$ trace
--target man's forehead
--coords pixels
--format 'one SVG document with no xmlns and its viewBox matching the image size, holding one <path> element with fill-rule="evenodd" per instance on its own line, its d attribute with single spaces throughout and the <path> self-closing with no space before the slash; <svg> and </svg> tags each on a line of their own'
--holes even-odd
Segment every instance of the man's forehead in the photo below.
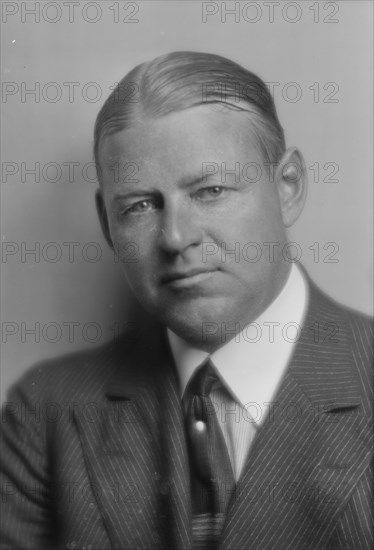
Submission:
<svg viewBox="0 0 374 550">
<path fill-rule="evenodd" d="M 253 155 L 258 144 L 253 129 L 250 118 L 247 113 L 240 112 L 227 109 L 221 112 L 212 111 L 209 106 L 205 105 L 169 114 L 158 118 L 151 118 L 137 122 L 130 127 L 108 136 L 102 140 L 100 155 L 103 167 L 110 167 L 128 162 L 139 162 L 146 159 L 148 163 L 153 160 L 176 159 L 180 162 L 184 159 L 188 161 L 197 159 L 206 160 L 211 157 L 230 157 L 233 161 L 243 147 L 248 153 Z"/>
</svg>

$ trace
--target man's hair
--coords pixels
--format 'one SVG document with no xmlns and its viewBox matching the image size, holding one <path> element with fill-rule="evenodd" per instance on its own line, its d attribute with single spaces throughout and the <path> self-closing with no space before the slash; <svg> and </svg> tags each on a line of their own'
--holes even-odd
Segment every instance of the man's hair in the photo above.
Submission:
<svg viewBox="0 0 374 550">
<path fill-rule="evenodd" d="M 151 61 L 140 64 L 130 71 L 118 84 L 108 98 L 97 116 L 94 133 L 94 155 L 98 174 L 100 174 L 99 149 L 102 139 L 132 126 L 138 121 L 159 117 L 200 105 L 210 105 L 218 111 L 226 108 L 250 113 L 250 127 L 256 136 L 258 146 L 264 161 L 275 163 L 279 161 L 285 150 L 284 132 L 277 115 L 273 99 L 265 84 L 258 76 L 225 57 L 207 53 L 180 51 L 160 56 Z"/>
</svg>

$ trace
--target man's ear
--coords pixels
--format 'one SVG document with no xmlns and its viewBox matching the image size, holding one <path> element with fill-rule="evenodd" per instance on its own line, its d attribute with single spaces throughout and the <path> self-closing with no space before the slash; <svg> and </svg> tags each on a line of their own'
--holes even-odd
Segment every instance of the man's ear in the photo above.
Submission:
<svg viewBox="0 0 374 550">
<path fill-rule="evenodd" d="M 113 243 L 110 235 L 108 219 L 107 213 L 102 193 L 101 189 L 98 189 L 95 196 L 97 212 L 98 214 L 102 230 L 105 238 L 111 249 L 113 249 Z"/>
<path fill-rule="evenodd" d="M 289 227 L 293 225 L 300 215 L 304 206 L 307 194 L 307 176 L 305 164 L 303 157 L 297 148 L 291 147 L 286 150 L 277 168 L 275 175 L 275 179 L 280 200 L 283 222 L 285 227 Z"/>
</svg>

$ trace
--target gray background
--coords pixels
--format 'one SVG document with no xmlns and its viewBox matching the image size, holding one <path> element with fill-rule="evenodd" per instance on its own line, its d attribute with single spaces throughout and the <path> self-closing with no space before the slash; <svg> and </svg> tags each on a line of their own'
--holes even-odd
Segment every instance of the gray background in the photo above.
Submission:
<svg viewBox="0 0 374 550">
<path fill-rule="evenodd" d="M 372 312 L 372 56 L 372 5 L 371 1 L 308 2 L 241 2 L 235 14 L 223 14 L 220 2 L 205 3 L 198 1 L 82 2 L 72 10 L 72 3 L 30 2 L 23 3 L 40 14 L 40 21 L 35 21 L 35 15 L 22 13 L 18 2 L 3 2 L 2 45 L 3 96 L 2 101 L 2 241 L 9 255 L 2 255 L 2 398 L 8 387 L 28 366 L 41 359 L 99 344 L 110 338 L 118 325 L 126 321 L 126 293 L 117 265 L 102 238 L 94 207 L 95 180 L 92 165 L 92 133 L 95 116 L 116 82 L 136 64 L 173 50 L 201 50 L 225 55 L 257 73 L 272 87 L 280 119 L 285 129 L 287 145 L 297 145 L 305 155 L 309 180 L 309 197 L 303 216 L 292 229 L 290 239 L 299 243 L 302 254 L 301 260 L 317 283 L 337 300 L 366 312 Z M 35 175 L 22 173 L 24 169 L 40 162 L 40 181 L 35 182 Z M 67 163 L 78 162 L 72 178 Z M 218 12 L 203 19 L 203 9 Z M 26 249 L 38 247 L 36 255 L 25 254 Z M 227 9 L 235 9 L 235 2 L 226 2 Z M 25 94 L 26 89 L 36 89 L 36 95 Z"/>
</svg>

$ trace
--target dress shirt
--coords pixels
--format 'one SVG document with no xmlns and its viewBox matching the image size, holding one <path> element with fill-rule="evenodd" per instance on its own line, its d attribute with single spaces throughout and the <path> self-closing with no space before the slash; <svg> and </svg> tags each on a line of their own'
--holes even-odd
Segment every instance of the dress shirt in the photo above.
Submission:
<svg viewBox="0 0 374 550">
<path fill-rule="evenodd" d="M 258 430 L 265 420 L 272 400 L 284 375 L 296 343 L 299 338 L 308 300 L 308 289 L 303 275 L 297 264 L 292 264 L 289 276 L 284 286 L 276 298 L 258 318 L 235 335 L 227 335 L 232 338 L 209 356 L 216 368 L 221 382 L 215 386 L 210 395 L 228 450 L 235 479 L 238 481 L 251 445 Z M 168 338 L 178 373 L 182 396 L 190 378 L 198 366 L 202 364 L 209 354 L 205 351 L 192 347 L 184 340 L 168 329 Z"/>
</svg>

